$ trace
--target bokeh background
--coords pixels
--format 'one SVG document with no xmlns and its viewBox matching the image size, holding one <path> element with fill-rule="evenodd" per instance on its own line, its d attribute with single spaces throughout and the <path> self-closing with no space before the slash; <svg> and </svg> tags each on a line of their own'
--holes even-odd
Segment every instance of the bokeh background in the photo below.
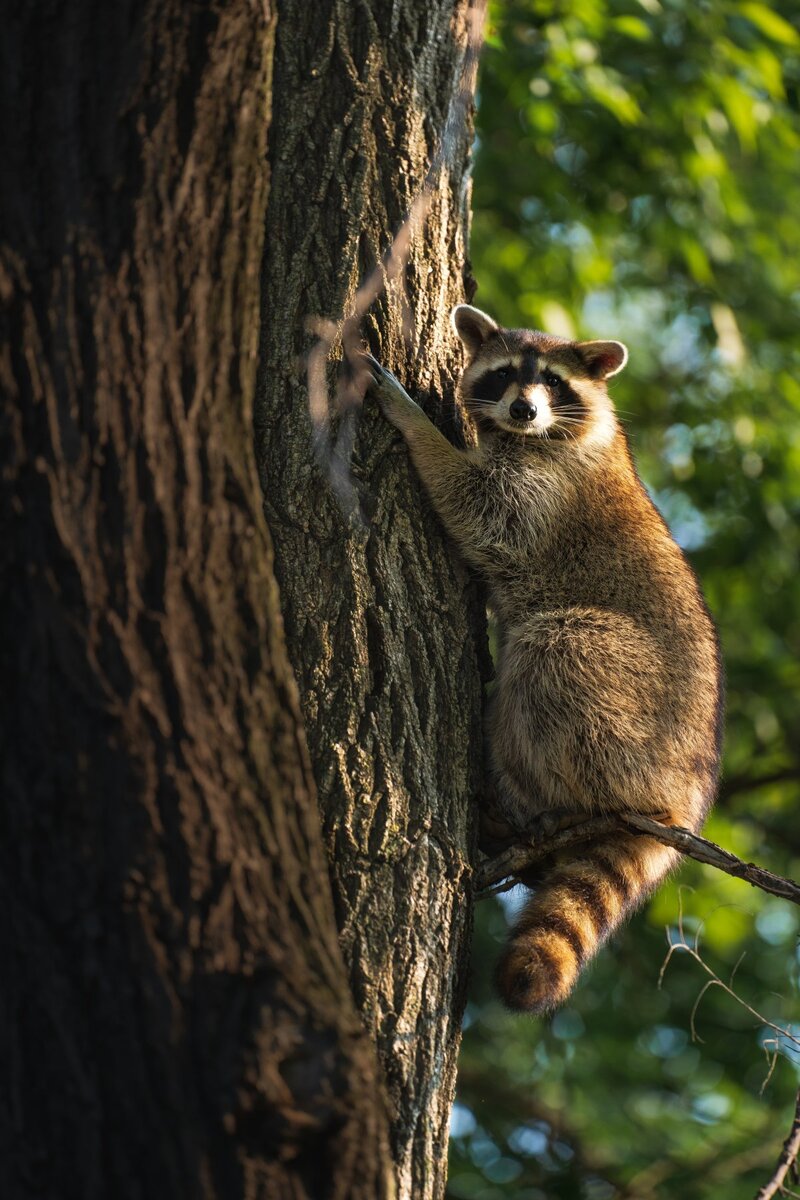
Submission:
<svg viewBox="0 0 800 1200">
<path fill-rule="evenodd" d="M 721 633 L 727 672 L 728 704 L 723 784 L 707 834 L 736 853 L 786 875 L 800 878 L 800 341 L 800 4 L 719 0 L 526 0 L 494 4 L 480 73 L 472 245 L 477 304 L 504 322 L 571 336 L 620 338 L 630 348 L 630 364 L 612 386 L 647 487 L 698 572 Z M 687 952 L 676 951 L 659 987 L 659 971 L 680 920 L 708 968 L 758 1013 L 799 1038 L 797 909 L 708 868 L 689 863 L 598 959 L 567 1006 L 550 1021 L 527 1020 L 505 1013 L 492 993 L 491 970 L 518 897 L 514 894 L 479 904 L 472 983 L 452 1129 L 450 1200 L 701 1200 L 751 1200 L 771 1173 L 794 1112 L 800 1055 L 791 1039 L 767 1027 L 718 985 L 700 995 L 710 976 Z"/>
</svg>

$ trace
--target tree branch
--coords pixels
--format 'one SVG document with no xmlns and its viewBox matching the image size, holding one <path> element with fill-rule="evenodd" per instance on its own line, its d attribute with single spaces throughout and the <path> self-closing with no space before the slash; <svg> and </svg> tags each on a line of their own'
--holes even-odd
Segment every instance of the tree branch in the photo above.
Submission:
<svg viewBox="0 0 800 1200">
<path fill-rule="evenodd" d="M 757 1193 L 755 1200 L 769 1200 L 778 1193 L 784 1194 L 783 1182 L 789 1170 L 795 1167 L 800 1147 L 800 1091 L 798 1091 L 794 1117 L 790 1132 L 784 1143 L 776 1168 L 771 1178 Z"/>
<path fill-rule="evenodd" d="M 794 881 L 777 875 L 752 863 L 748 863 L 707 839 L 680 827 L 666 825 L 640 814 L 618 814 L 613 817 L 593 818 L 583 823 L 561 831 L 546 841 L 528 839 L 512 846 L 494 858 L 486 860 L 478 869 L 475 876 L 475 887 L 479 899 L 505 890 L 514 885 L 512 878 L 539 862 L 570 846 L 622 831 L 644 834 L 698 861 L 715 867 L 764 891 L 800 905 L 800 885 Z"/>
</svg>

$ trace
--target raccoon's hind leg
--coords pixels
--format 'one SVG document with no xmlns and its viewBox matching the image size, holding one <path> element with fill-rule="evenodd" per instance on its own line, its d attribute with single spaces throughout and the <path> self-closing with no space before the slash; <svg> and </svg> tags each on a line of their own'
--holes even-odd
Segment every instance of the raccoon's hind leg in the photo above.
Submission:
<svg viewBox="0 0 800 1200">
<path fill-rule="evenodd" d="M 499 854 L 518 840 L 518 833 L 505 819 L 497 809 L 489 803 L 481 802 L 479 817 L 479 849 L 489 857 Z"/>
<path fill-rule="evenodd" d="M 498 855 L 515 843 L 546 843 L 558 833 L 586 821 L 589 814 L 571 807 L 539 808 L 534 804 L 530 806 L 535 815 L 526 820 L 524 826 L 514 822 L 508 813 L 517 811 L 516 807 L 503 802 L 496 785 L 489 784 L 486 789 L 480 803 L 479 834 L 479 849 L 489 857 Z M 520 873 L 519 881 L 532 888 L 542 869 L 544 863 L 536 863 L 529 872 Z"/>
</svg>

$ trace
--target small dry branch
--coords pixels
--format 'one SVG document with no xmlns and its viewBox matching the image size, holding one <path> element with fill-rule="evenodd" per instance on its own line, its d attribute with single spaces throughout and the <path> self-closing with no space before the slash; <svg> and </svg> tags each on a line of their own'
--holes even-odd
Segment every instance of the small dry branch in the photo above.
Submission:
<svg viewBox="0 0 800 1200">
<path fill-rule="evenodd" d="M 778 1024 L 757 1010 L 733 988 L 734 978 L 745 953 L 743 953 L 733 969 L 727 983 L 706 963 L 699 951 L 699 928 L 691 942 L 687 938 L 681 904 L 678 920 L 678 936 L 668 933 L 668 950 L 659 977 L 660 988 L 673 956 L 680 952 L 687 953 L 698 965 L 708 978 L 698 995 L 692 1010 L 690 1021 L 692 1040 L 703 1042 L 697 1033 L 696 1020 L 699 1007 L 706 993 L 714 987 L 719 988 L 738 1004 L 766 1030 L 770 1030 L 770 1036 L 762 1038 L 762 1044 L 767 1062 L 767 1072 L 761 1086 L 762 1094 L 771 1080 L 780 1053 L 796 1062 L 796 1055 L 800 1048 L 800 1040 L 789 1026 Z M 800 1150 L 800 1090 L 797 1094 L 793 1123 L 771 1178 L 758 1192 L 754 1200 L 768 1200 L 778 1194 L 784 1198 L 798 1195 L 784 1186 L 785 1177 L 790 1171 L 793 1183 L 797 1178 L 797 1157 Z"/>
<path fill-rule="evenodd" d="M 514 845 L 494 858 L 485 861 L 476 871 L 475 886 L 479 899 L 514 886 L 514 877 L 556 852 L 577 844 L 595 841 L 600 837 L 624 831 L 649 836 L 689 857 L 715 867 L 764 891 L 800 905 L 800 884 L 754 864 L 746 862 L 709 840 L 680 827 L 667 826 L 644 815 L 629 814 L 595 818 L 561 831 L 547 840 L 526 839 Z"/>
<path fill-rule="evenodd" d="M 798 1155 L 800 1151 L 800 1091 L 798 1091 L 793 1122 L 788 1136 L 785 1141 L 774 1173 L 758 1192 L 755 1200 L 769 1200 L 777 1194 L 785 1195 L 789 1194 L 784 1187 L 784 1181 L 790 1170 L 795 1174 Z"/>
</svg>

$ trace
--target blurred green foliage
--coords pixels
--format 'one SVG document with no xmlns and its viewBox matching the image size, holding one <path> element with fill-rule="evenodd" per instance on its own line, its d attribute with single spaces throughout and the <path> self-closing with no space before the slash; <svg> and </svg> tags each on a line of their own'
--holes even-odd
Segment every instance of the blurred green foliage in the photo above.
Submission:
<svg viewBox="0 0 800 1200">
<path fill-rule="evenodd" d="M 494 4 L 480 79 L 472 248 L 478 304 L 508 325 L 532 326 L 565 335 L 620 337 L 632 351 L 629 366 L 612 386 L 646 484 L 698 571 L 720 628 L 729 681 L 724 780 L 708 836 L 780 873 L 800 877 L 800 828 L 795 823 L 800 793 L 800 175 L 800 7 L 795 0 L 767 3 L 724 0 L 526 0 Z M 770 1019 L 790 1027 L 798 1018 L 798 910 L 709 869 L 689 863 L 598 959 L 566 1008 L 546 1022 L 506 1014 L 492 995 L 491 968 L 506 933 L 508 905 L 486 900 L 479 905 L 471 994 L 454 1119 L 449 1196 L 454 1200 L 751 1199 L 771 1172 L 792 1119 L 800 1056 L 780 1038 L 778 1062 L 763 1092 L 769 1031 L 718 986 L 701 997 L 692 1037 L 692 1010 L 708 977 L 685 953 L 674 955 L 660 989 L 657 976 L 681 909 L 707 963 L 726 981 L 735 967 L 737 994 Z"/>
</svg>

